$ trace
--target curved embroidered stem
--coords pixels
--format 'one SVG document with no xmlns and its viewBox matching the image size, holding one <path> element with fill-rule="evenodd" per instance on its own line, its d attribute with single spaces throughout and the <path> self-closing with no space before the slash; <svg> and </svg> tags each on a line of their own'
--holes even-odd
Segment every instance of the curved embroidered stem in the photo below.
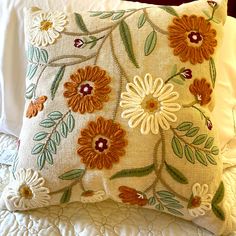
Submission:
<svg viewBox="0 0 236 236">
<path fill-rule="evenodd" d="M 103 32 L 112 28 L 112 26 L 107 26 L 109 27 L 106 27 L 96 30 L 88 32 L 79 33 L 75 32 L 68 32 L 66 31 L 62 32 L 62 34 L 75 37 L 75 36 L 79 37 L 81 36 L 85 36 L 97 34 Z"/>
<path fill-rule="evenodd" d="M 57 61 L 64 59 L 74 58 L 78 58 L 83 60 L 87 58 L 86 57 L 82 55 L 62 55 L 64 56 L 59 56 L 52 59 L 47 63 L 50 64 Z"/>
<path fill-rule="evenodd" d="M 190 102 L 192 103 L 182 105 L 183 108 L 190 108 L 199 102 L 195 100 L 196 101 Z"/>
<path fill-rule="evenodd" d="M 165 182 L 164 177 L 163 179 L 161 175 L 160 177 L 160 181 L 163 185 L 164 186 L 171 192 L 173 192 L 177 197 L 183 201 L 188 202 L 189 202 L 189 199 L 184 197 L 185 196 L 183 196 L 179 194 L 174 190 L 169 186 L 171 185 L 168 185 L 166 181 Z"/>
<path fill-rule="evenodd" d="M 175 129 L 172 127 L 170 127 L 170 130 L 172 130 L 173 134 L 178 137 L 178 139 L 182 141 L 183 143 L 188 145 L 193 148 L 197 150 L 199 150 L 209 154 L 211 154 L 211 151 L 206 149 L 201 148 L 191 143 L 190 143 L 183 139 L 183 137 L 177 133 Z"/>
<path fill-rule="evenodd" d="M 38 85 L 40 79 L 42 75 L 46 68 L 46 66 L 43 66 L 42 70 L 41 70 L 40 74 L 39 74 L 34 87 L 33 98 L 36 99 L 36 89 Z"/>
<path fill-rule="evenodd" d="M 77 179 L 78 180 L 73 181 L 70 185 L 60 189 L 56 191 L 51 192 L 48 194 L 52 195 L 60 193 L 64 191 L 69 188 L 71 188 L 82 181 L 79 179 L 80 180 Z"/>
<path fill-rule="evenodd" d="M 155 24 L 150 18 L 146 9 L 143 9 L 143 12 L 147 21 L 150 25 L 155 31 L 165 35 L 168 35 L 168 32 L 162 29 Z"/>
<path fill-rule="evenodd" d="M 213 7 L 213 9 L 211 17 L 208 19 L 206 20 L 209 21 L 213 20 L 215 12 L 217 8 L 215 7 Z"/>
<path fill-rule="evenodd" d="M 166 84 L 172 79 L 181 74 L 183 72 L 178 72 L 180 73 L 175 74 L 167 79 L 164 83 Z"/>
</svg>

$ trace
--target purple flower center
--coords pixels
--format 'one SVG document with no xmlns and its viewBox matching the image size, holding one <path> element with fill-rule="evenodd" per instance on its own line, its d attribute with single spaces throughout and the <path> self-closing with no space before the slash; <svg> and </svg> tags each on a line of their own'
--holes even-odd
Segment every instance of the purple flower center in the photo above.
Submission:
<svg viewBox="0 0 236 236">
<path fill-rule="evenodd" d="M 99 152 L 103 152 L 104 150 L 108 149 L 108 145 L 107 144 L 108 141 L 106 139 L 100 138 L 95 142 L 95 149 L 99 151 Z"/>
<path fill-rule="evenodd" d="M 82 94 L 84 95 L 82 96 L 90 95 L 92 93 L 93 87 L 88 84 L 82 84 L 80 87 L 79 93 L 80 92 Z"/>
<path fill-rule="evenodd" d="M 80 48 L 84 45 L 84 41 L 81 39 L 75 39 L 74 42 L 74 46 L 78 48 Z"/>
<path fill-rule="evenodd" d="M 198 32 L 194 32 L 192 31 L 189 35 L 188 33 L 188 37 L 191 43 L 195 43 L 198 44 L 202 39 L 202 37 L 200 33 Z"/>
</svg>

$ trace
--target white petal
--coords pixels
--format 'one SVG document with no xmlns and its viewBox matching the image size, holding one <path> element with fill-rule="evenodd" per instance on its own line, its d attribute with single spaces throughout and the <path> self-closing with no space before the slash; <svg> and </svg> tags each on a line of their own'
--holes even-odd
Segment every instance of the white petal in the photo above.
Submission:
<svg viewBox="0 0 236 236">
<path fill-rule="evenodd" d="M 143 134 L 147 135 L 150 131 L 151 127 L 151 123 L 154 119 L 154 115 L 147 115 L 143 120 L 141 125 L 141 129 L 140 129 L 142 134 Z"/>
<path fill-rule="evenodd" d="M 163 108 L 163 110 L 171 112 L 175 112 L 180 110 L 181 108 L 181 106 L 177 103 L 172 103 L 160 102 L 160 104 Z"/>
<path fill-rule="evenodd" d="M 131 128 L 134 128 L 138 126 L 147 115 L 147 113 L 139 113 L 135 115 L 134 115 L 129 119 L 128 124 Z"/>
<path fill-rule="evenodd" d="M 142 78 L 138 76 L 135 76 L 134 79 L 134 83 L 139 90 L 145 93 L 146 93 L 146 87 L 145 86 Z"/>
<path fill-rule="evenodd" d="M 193 196 L 199 196 L 199 195 L 201 191 L 201 185 L 199 183 L 195 183 L 192 188 Z"/>
<path fill-rule="evenodd" d="M 207 194 L 209 189 L 209 188 L 207 184 L 203 184 L 202 187 L 201 191 L 200 196 L 201 197 Z"/>
<path fill-rule="evenodd" d="M 179 93 L 175 92 L 170 92 L 172 93 L 166 93 L 164 96 L 164 94 L 159 97 L 159 101 L 160 101 L 169 102 L 167 103 L 172 102 L 178 99 L 179 97 Z"/>
<path fill-rule="evenodd" d="M 165 97 L 170 94 L 173 90 L 174 86 L 171 84 L 166 84 L 168 85 L 164 85 L 164 86 L 160 91 L 157 96 L 159 101 L 162 101 L 164 97 Z"/>
<path fill-rule="evenodd" d="M 164 83 L 162 79 L 160 78 L 156 78 L 154 82 L 153 89 L 152 88 L 153 97 L 156 97 L 154 98 L 158 97 L 159 92 L 160 92 L 163 87 Z"/>
<path fill-rule="evenodd" d="M 153 89 L 153 79 L 151 75 L 150 74 L 146 74 L 144 79 L 145 89 L 146 95 L 153 93 L 152 91 Z"/>
<path fill-rule="evenodd" d="M 167 130 L 170 129 L 170 126 L 168 122 L 165 117 L 164 117 L 160 114 L 158 117 L 158 122 L 160 126 L 163 130 Z"/>
<path fill-rule="evenodd" d="M 165 120 L 172 122 L 176 122 L 177 120 L 177 116 L 174 114 L 170 112 L 166 111 L 164 111 L 164 110 L 160 112 L 161 115 L 167 119 Z"/>
<path fill-rule="evenodd" d="M 142 109 L 140 109 L 136 107 L 132 108 L 130 108 L 123 111 L 121 115 L 122 118 L 128 119 L 134 115 L 139 114 L 137 113 L 143 114 L 144 112 L 144 110 Z"/>
<path fill-rule="evenodd" d="M 159 132 L 159 125 L 158 120 L 156 116 L 156 114 L 151 121 L 151 130 L 153 134 L 158 134 Z"/>
</svg>

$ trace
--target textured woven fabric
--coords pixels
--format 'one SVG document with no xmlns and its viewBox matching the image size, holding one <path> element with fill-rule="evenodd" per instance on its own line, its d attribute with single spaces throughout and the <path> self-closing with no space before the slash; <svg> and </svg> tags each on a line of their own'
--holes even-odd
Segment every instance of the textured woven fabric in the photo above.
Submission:
<svg viewBox="0 0 236 236">
<path fill-rule="evenodd" d="M 111 198 L 117 201 L 163 211 L 190 220 L 218 234 L 232 231 L 229 205 L 223 205 L 224 200 L 228 197 L 222 181 L 222 163 L 220 157 L 215 125 L 210 113 L 214 105 L 214 90 L 216 75 L 215 61 L 218 47 L 221 43 L 223 26 L 226 16 L 226 2 L 199 1 L 174 8 L 170 7 L 134 9 L 128 11 L 75 13 L 45 12 L 35 8 L 26 13 L 26 37 L 29 44 L 28 57 L 29 61 L 26 86 L 26 104 L 18 158 L 14 166 L 14 177 L 3 193 L 1 200 L 9 210 L 24 210 L 74 201 L 89 202 L 97 202 Z"/>
</svg>

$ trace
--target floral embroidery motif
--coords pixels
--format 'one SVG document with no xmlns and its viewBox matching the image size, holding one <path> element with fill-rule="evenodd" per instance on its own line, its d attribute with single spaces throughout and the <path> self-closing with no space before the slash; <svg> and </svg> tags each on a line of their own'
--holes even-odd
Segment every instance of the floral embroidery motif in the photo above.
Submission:
<svg viewBox="0 0 236 236">
<path fill-rule="evenodd" d="M 200 79 L 202 80 L 196 79 L 195 79 L 192 85 L 190 85 L 189 89 L 191 93 L 195 96 L 196 101 L 202 106 L 206 105 L 207 104 L 211 101 L 211 96 L 212 92 L 211 85 L 205 81 L 207 80 L 205 79 Z"/>
<path fill-rule="evenodd" d="M 128 203 L 132 205 L 134 205 L 145 206 L 148 202 L 148 200 L 145 194 L 141 192 L 140 192 L 135 189 L 125 186 L 121 186 L 120 185 L 119 190 L 121 193 L 120 192 L 119 196 L 122 200 L 123 203 Z"/>
<path fill-rule="evenodd" d="M 84 43 L 84 41 L 83 40 L 78 38 L 79 39 L 75 39 L 74 41 L 74 45 L 76 48 L 80 48 L 83 47 Z"/>
<path fill-rule="evenodd" d="M 88 66 L 83 69 L 78 69 L 75 73 L 70 76 L 71 81 L 64 84 L 65 91 L 64 92 L 64 97 L 68 99 L 67 102 L 69 107 L 75 112 L 79 112 L 82 114 L 87 113 L 85 112 L 91 113 L 95 110 L 101 110 L 103 107 L 103 103 L 109 100 L 108 94 L 112 91 L 109 85 L 111 78 L 105 73 L 107 72 L 96 66 L 92 67 Z"/>
<path fill-rule="evenodd" d="M 104 191 L 100 190 L 100 191 L 95 192 L 91 190 L 87 190 L 89 191 L 86 191 L 81 194 L 81 198 L 80 199 L 82 203 L 87 203 L 100 202 L 104 200 L 105 200 L 106 195 Z"/>
<path fill-rule="evenodd" d="M 165 84 L 161 78 L 153 79 L 150 74 L 146 74 L 144 79 L 138 76 L 134 77 L 134 83 L 128 83 L 126 87 L 127 92 L 123 92 L 121 95 L 122 101 L 120 102 L 120 106 L 126 109 L 122 113 L 122 118 L 130 119 L 128 123 L 131 128 L 134 128 L 141 124 L 140 130 L 142 134 L 149 134 L 151 130 L 153 134 L 159 134 L 159 125 L 163 130 L 168 130 L 170 126 L 169 122 L 177 122 L 177 117 L 173 112 L 179 111 L 181 107 L 178 103 L 174 103 L 175 100 L 178 99 L 179 95 L 177 92 L 173 92 L 174 85 L 170 84 Z"/>
<path fill-rule="evenodd" d="M 95 123 L 94 121 L 89 122 L 87 127 L 81 131 L 81 135 L 79 139 L 78 138 L 78 143 L 80 146 L 77 152 L 81 157 L 82 162 L 88 167 L 92 169 L 96 168 L 101 169 L 105 168 L 108 169 L 112 168 L 113 163 L 117 163 L 119 161 L 119 157 L 123 156 L 125 153 L 124 149 L 127 144 L 125 137 L 126 132 L 121 128 L 119 124 L 115 123 L 111 120 L 106 120 L 100 116 Z"/>
<path fill-rule="evenodd" d="M 44 186 L 45 180 L 39 176 L 39 173 L 31 169 L 21 169 L 13 175 L 16 177 L 6 189 L 3 196 L 8 210 L 25 210 L 33 208 L 43 207 L 48 205 L 50 198 L 49 193 L 49 189 Z"/>
<path fill-rule="evenodd" d="M 44 12 L 40 11 L 39 13 L 35 15 L 32 21 L 32 26 L 31 24 L 29 32 L 30 36 L 30 42 L 34 45 L 40 47 L 38 46 L 42 46 L 44 47 L 50 44 L 53 44 L 55 41 L 60 35 L 60 34 L 64 29 L 67 22 L 66 20 L 66 16 L 64 13 L 60 12 Z"/>
<path fill-rule="evenodd" d="M 26 116 L 27 118 L 31 118 L 37 116 L 38 112 L 43 110 L 44 108 L 44 103 L 46 102 L 47 98 L 47 96 L 42 96 L 30 102 L 30 104 L 28 106 L 27 113 L 26 111 Z"/>
<path fill-rule="evenodd" d="M 184 79 L 191 79 L 192 77 L 192 73 L 191 69 L 187 69 L 183 70 L 180 74 L 181 78 Z"/>
<path fill-rule="evenodd" d="M 216 33 L 215 29 L 212 30 L 211 23 L 202 17 L 198 17 L 194 15 L 189 16 L 185 15 L 180 18 L 174 18 L 173 23 L 168 29 L 169 33 L 169 37 L 170 45 L 174 50 L 174 55 L 179 57 L 182 62 L 190 61 L 192 64 L 203 63 L 204 59 L 209 60 L 214 53 L 214 48 L 217 46 Z"/>
<path fill-rule="evenodd" d="M 201 215 L 205 215 L 206 211 L 210 211 L 211 209 L 211 202 L 213 197 L 212 194 L 208 194 L 208 191 L 209 189 L 207 184 L 203 184 L 202 186 L 198 183 L 197 183 L 193 185 L 192 190 L 192 195 L 189 202 L 188 207 L 189 214 L 193 217 L 197 217 Z"/>
</svg>

